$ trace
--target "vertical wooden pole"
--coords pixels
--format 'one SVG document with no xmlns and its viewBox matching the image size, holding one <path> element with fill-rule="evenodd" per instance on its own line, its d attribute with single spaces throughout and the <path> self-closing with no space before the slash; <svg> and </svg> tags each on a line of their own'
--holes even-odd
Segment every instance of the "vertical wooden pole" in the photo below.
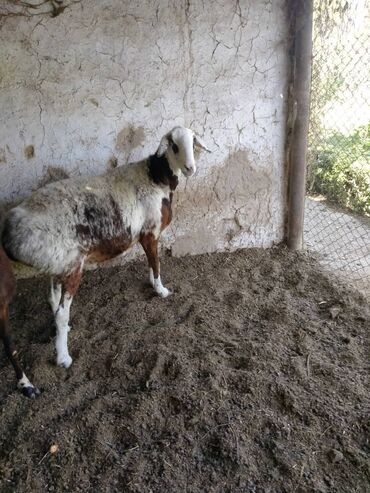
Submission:
<svg viewBox="0 0 370 493">
<path fill-rule="evenodd" d="M 295 10 L 292 33 L 294 37 L 294 47 L 293 64 L 294 62 L 292 96 L 293 100 L 292 109 L 293 113 L 290 151 L 288 155 L 289 163 L 288 208 L 288 220 L 287 243 L 289 248 L 296 250 L 302 249 L 303 243 L 304 211 L 306 183 L 306 166 L 307 140 L 309 120 L 312 47 L 312 28 L 313 0 L 294 0 L 292 4 Z"/>
</svg>

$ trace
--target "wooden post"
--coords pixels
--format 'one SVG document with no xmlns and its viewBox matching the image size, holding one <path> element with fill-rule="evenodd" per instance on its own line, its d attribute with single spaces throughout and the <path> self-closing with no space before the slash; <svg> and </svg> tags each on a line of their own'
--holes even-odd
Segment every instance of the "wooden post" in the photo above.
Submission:
<svg viewBox="0 0 370 493">
<path fill-rule="evenodd" d="M 302 249 L 303 245 L 304 212 L 306 183 L 306 168 L 307 140 L 309 119 L 312 47 L 312 28 L 313 0 L 294 0 L 291 4 L 294 9 L 292 32 L 294 42 L 293 61 L 294 66 L 293 70 L 292 105 L 292 129 L 288 162 L 289 175 L 288 184 L 288 220 L 287 243 L 289 248 L 296 250 Z"/>
</svg>

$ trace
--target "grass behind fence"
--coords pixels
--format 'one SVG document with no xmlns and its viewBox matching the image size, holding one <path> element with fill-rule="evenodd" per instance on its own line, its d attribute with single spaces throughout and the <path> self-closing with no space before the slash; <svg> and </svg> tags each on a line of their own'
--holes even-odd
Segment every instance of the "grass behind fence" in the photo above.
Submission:
<svg viewBox="0 0 370 493">
<path fill-rule="evenodd" d="M 311 151 L 312 169 L 310 183 L 310 191 L 324 195 L 331 201 L 363 215 L 370 216 L 370 124 L 357 128 L 351 135 L 345 135 L 340 132 L 333 132 L 326 138 L 318 143 Z"/>
<path fill-rule="evenodd" d="M 311 101 L 308 164 L 308 192 L 322 194 L 332 202 L 363 215 L 370 216 L 370 49 L 370 0 L 354 0 L 351 4 L 344 0 L 314 0 L 314 21 Z"/>
</svg>

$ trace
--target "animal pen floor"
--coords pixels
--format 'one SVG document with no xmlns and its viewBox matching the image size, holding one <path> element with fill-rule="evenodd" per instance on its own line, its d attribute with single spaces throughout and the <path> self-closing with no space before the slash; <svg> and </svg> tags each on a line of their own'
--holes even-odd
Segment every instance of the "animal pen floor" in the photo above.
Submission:
<svg viewBox="0 0 370 493">
<path fill-rule="evenodd" d="M 147 266 L 139 261 L 123 266 L 86 273 L 72 308 L 73 329 L 70 333 L 70 347 L 74 363 L 69 371 L 55 367 L 52 361 L 52 318 L 46 300 L 49 282 L 43 278 L 20 281 L 11 316 L 17 344 L 33 382 L 45 390 L 37 400 L 27 400 L 15 391 L 12 370 L 3 357 L 0 361 L 0 492 L 82 491 L 155 493 L 160 492 L 364 492 L 370 490 L 369 304 L 359 295 L 331 281 L 312 257 L 275 248 L 270 250 L 251 250 L 178 259 L 164 258 L 162 264 L 163 278 L 176 293 L 165 301 L 154 296 L 146 281 Z M 59 445 L 56 454 L 48 452 L 52 444 Z"/>
</svg>

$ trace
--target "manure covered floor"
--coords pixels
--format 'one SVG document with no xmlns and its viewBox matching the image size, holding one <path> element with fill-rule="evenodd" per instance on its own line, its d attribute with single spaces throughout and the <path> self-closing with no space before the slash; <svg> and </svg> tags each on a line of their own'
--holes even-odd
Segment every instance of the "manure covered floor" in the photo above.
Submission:
<svg viewBox="0 0 370 493">
<path fill-rule="evenodd" d="M 54 331 L 51 313 L 47 303 L 49 283 L 46 277 L 19 281 L 17 297 L 11 307 L 11 322 L 21 358 L 33 383 L 44 390 L 37 400 L 28 400 L 16 392 L 12 369 L 1 354 L 0 361 L 0 492 L 135 492 L 140 493 L 257 492 L 370 492 L 369 303 L 360 296 L 324 274 L 313 257 L 279 248 L 267 250 L 253 249 L 236 252 L 181 258 L 162 257 L 162 278 L 175 293 L 166 300 L 155 297 L 147 281 L 147 266 L 142 261 L 86 273 L 72 307 L 72 329 L 69 335 L 70 352 L 75 361 L 68 371 L 54 366 L 52 342 Z"/>
</svg>

